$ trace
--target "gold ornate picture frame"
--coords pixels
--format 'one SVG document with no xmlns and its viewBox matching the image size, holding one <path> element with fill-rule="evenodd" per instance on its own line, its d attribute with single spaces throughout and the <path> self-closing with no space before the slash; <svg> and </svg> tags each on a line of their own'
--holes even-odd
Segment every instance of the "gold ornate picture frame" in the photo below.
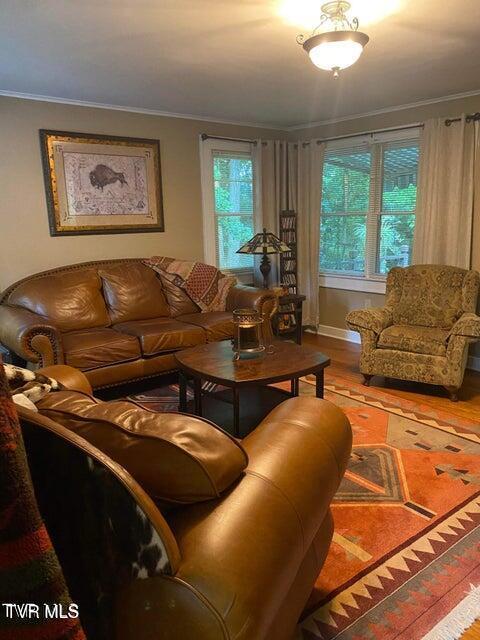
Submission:
<svg viewBox="0 0 480 640">
<path fill-rule="evenodd" d="M 51 236 L 151 232 L 164 232 L 164 221 L 159 141 L 155 140 L 46 130 L 40 130 L 40 137 L 50 232 Z"/>
</svg>

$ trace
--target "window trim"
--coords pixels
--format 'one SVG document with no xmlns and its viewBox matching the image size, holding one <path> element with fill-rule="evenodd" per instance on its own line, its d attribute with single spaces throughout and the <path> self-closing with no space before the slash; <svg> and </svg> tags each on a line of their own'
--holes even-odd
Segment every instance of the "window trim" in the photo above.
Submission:
<svg viewBox="0 0 480 640">
<path fill-rule="evenodd" d="M 253 214 L 254 230 L 255 234 L 260 227 L 261 214 L 260 207 L 260 198 L 257 187 L 259 180 L 258 164 L 252 143 L 248 142 L 229 140 L 220 140 L 213 138 L 203 140 L 200 135 L 200 164 L 202 200 L 203 236 L 203 254 L 205 263 L 214 265 L 218 267 L 217 258 L 214 183 L 212 155 L 216 151 L 238 153 L 247 153 L 251 155 L 253 166 L 253 193 L 254 209 Z M 240 282 L 251 283 L 253 279 L 255 267 L 250 268 L 230 269 L 222 269 L 224 273 L 237 276 Z"/>
<path fill-rule="evenodd" d="M 325 152 L 346 149 L 363 149 L 368 148 L 372 151 L 371 162 L 371 176 L 381 177 L 383 173 L 382 160 L 382 144 L 399 143 L 418 140 L 420 145 L 420 139 L 421 127 L 398 131 L 367 134 L 363 136 L 352 136 L 326 142 Z M 386 275 L 376 273 L 376 256 L 365 247 L 365 275 L 343 273 L 338 271 L 319 270 L 319 287 L 331 288 L 372 293 L 385 293 L 386 287 Z M 381 218 L 382 186 L 381 179 L 371 180 L 370 189 L 369 208 L 366 214 L 366 233 L 375 235 L 375 244 L 378 244 L 379 234 L 374 228 L 378 228 L 378 223 Z"/>
<path fill-rule="evenodd" d="M 322 288 L 329 288 L 372 293 L 379 293 L 384 294 L 386 291 L 386 276 L 382 276 L 378 278 L 368 278 L 360 276 L 346 275 L 341 275 L 337 273 L 323 272 L 319 274 L 319 286 Z"/>
</svg>

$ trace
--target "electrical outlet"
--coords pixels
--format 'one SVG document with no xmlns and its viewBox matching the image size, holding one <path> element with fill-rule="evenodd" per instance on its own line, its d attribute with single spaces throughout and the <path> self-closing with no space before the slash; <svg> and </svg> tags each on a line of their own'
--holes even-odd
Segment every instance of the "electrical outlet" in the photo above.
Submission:
<svg viewBox="0 0 480 640">
<path fill-rule="evenodd" d="M 364 307 L 366 308 L 370 308 L 372 306 L 372 302 L 370 298 L 366 298 L 364 302 Z"/>
</svg>

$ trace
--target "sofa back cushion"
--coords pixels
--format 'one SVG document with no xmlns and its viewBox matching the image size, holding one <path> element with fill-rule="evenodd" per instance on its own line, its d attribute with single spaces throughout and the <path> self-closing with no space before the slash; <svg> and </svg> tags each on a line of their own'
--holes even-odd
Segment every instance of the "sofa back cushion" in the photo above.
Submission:
<svg viewBox="0 0 480 640">
<path fill-rule="evenodd" d="M 460 268 L 448 266 L 426 265 L 416 265 L 402 269 L 395 269 L 402 273 L 399 277 L 395 278 L 396 285 L 402 289 L 398 293 L 398 300 L 393 309 L 393 324 L 414 325 L 443 328 L 450 328 L 463 312 L 463 286 L 465 277 L 469 272 Z"/>
<path fill-rule="evenodd" d="M 200 313 L 200 309 L 184 290 L 160 275 L 160 279 L 162 283 L 163 289 L 169 305 L 171 316 L 174 317 L 181 315 L 196 313 Z"/>
<path fill-rule="evenodd" d="M 66 271 L 27 280 L 14 289 L 8 299 L 9 304 L 25 308 L 47 319 L 62 332 L 83 329 L 108 326 L 110 321 L 104 299 L 101 291 L 102 283 L 95 269 L 81 269 L 73 271 Z"/>
<path fill-rule="evenodd" d="M 132 262 L 103 268 L 98 270 L 103 283 L 103 290 L 112 324 L 165 316 L 170 316 L 170 310 L 163 291 L 161 283 L 155 272 L 151 269 L 139 262 Z"/>
<path fill-rule="evenodd" d="M 233 438 L 213 425 L 196 417 L 174 413 L 160 413 L 149 411 L 132 402 L 120 401 L 106 403 L 95 399 L 88 395 L 70 391 L 60 391 L 47 395 L 36 405 L 40 412 L 80 435 L 125 468 L 154 500 L 176 504 L 187 504 L 215 498 L 241 476 L 248 463 L 248 457 L 241 445 Z"/>
</svg>

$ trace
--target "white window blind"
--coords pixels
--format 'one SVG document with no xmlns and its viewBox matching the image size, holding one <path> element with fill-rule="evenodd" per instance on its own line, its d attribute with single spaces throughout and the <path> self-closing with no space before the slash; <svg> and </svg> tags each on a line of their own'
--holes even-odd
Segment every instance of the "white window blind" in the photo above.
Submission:
<svg viewBox="0 0 480 640">
<path fill-rule="evenodd" d="M 371 169 L 371 150 L 365 146 L 355 148 L 327 151 L 324 161 L 322 191 L 320 270 L 325 271 L 339 271 L 346 274 L 363 274 L 365 269 L 366 229 L 369 204 Z"/>
<path fill-rule="evenodd" d="M 382 144 L 378 150 L 378 176 L 377 180 L 381 190 L 374 205 L 374 214 L 376 218 L 376 232 L 377 248 L 371 258 L 370 268 L 379 274 L 386 274 L 393 266 L 408 266 L 411 262 L 414 231 L 417 193 L 417 179 L 419 155 L 418 140 L 408 142 L 394 142 Z"/>
<path fill-rule="evenodd" d="M 235 253 L 238 249 L 254 235 L 254 205 L 253 182 L 253 164 L 251 154 L 247 153 L 220 151 L 212 151 L 213 172 L 216 260 L 220 269 L 233 270 L 253 268 L 253 256 Z"/>
<path fill-rule="evenodd" d="M 370 139 L 343 141 L 339 147 L 327 148 L 324 163 L 322 189 L 321 219 L 320 272 L 367 278 L 381 278 L 394 266 L 410 265 L 415 221 L 416 192 L 419 150 L 418 138 L 374 141 Z"/>
</svg>

